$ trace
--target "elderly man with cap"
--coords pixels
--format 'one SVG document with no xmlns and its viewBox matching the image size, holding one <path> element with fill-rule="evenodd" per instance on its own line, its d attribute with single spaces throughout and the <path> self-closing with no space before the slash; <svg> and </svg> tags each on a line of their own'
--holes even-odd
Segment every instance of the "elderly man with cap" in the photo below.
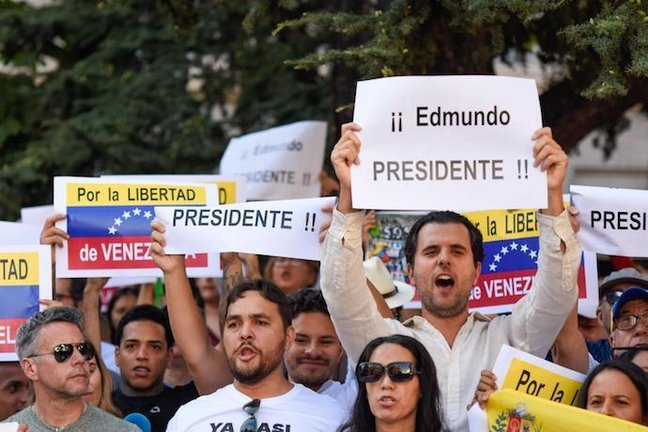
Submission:
<svg viewBox="0 0 648 432">
<path fill-rule="evenodd" d="M 632 286 L 625 290 L 614 304 L 612 308 L 612 333 L 610 338 L 614 358 L 622 355 L 627 349 L 639 347 L 648 347 L 648 289 L 644 287 Z"/>
<path fill-rule="evenodd" d="M 612 307 L 625 291 L 632 287 L 636 287 L 648 289 L 648 275 L 641 274 L 635 268 L 626 268 L 610 273 L 603 281 L 599 289 L 599 305 L 597 311 L 597 318 L 605 330 L 612 333 L 610 336 L 610 340 L 614 340 L 614 332 L 612 332 Z M 589 344 L 589 350 L 596 359 L 600 361 L 606 360 L 612 356 L 608 339 L 602 339 L 602 340 Z"/>
</svg>

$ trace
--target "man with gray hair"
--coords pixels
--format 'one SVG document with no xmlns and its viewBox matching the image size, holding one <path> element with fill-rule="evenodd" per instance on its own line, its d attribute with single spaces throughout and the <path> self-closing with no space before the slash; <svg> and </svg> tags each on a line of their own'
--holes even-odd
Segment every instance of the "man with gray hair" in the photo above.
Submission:
<svg viewBox="0 0 648 432">
<path fill-rule="evenodd" d="M 10 422 L 16 422 L 27 425 L 30 432 L 45 432 L 58 431 L 75 432 L 101 430 L 124 432 L 141 431 L 138 427 L 115 417 L 94 406 L 86 404 L 81 396 L 89 390 L 89 360 L 95 356 L 94 348 L 86 340 L 81 329 L 82 315 L 78 309 L 66 307 L 48 308 L 33 315 L 19 328 L 16 338 L 16 348 L 21 366 L 26 376 L 33 382 L 35 402 L 6 420 Z"/>
</svg>

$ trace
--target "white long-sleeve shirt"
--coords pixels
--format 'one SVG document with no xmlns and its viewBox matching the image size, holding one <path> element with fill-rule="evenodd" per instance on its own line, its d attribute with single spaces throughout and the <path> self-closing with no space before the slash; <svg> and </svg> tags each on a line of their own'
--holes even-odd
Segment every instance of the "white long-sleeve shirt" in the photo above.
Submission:
<svg viewBox="0 0 648 432">
<path fill-rule="evenodd" d="M 450 347 L 440 332 L 422 317 L 415 317 L 403 323 L 393 319 L 383 319 L 367 286 L 362 264 L 362 229 L 363 211 L 344 215 L 335 208 L 331 225 L 323 246 L 321 277 L 321 288 L 340 339 L 354 365 L 366 344 L 374 338 L 398 333 L 416 337 L 428 349 L 435 363 L 445 417 L 449 428 L 454 431 L 468 431 L 466 407 L 472 400 L 482 369 L 491 369 L 502 344 L 507 344 L 543 358 L 550 348 L 577 299 L 577 274 L 581 256 L 581 249 L 565 212 L 556 217 L 538 214 L 540 237 L 538 269 L 531 291 L 516 304 L 511 315 L 490 320 L 478 313 L 471 313 Z M 562 253 L 560 247 L 561 240 L 566 244 L 566 251 Z"/>
</svg>

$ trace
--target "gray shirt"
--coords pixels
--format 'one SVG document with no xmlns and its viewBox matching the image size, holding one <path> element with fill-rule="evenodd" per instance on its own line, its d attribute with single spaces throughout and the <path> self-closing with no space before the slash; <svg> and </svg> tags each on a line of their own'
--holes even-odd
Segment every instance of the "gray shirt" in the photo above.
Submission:
<svg viewBox="0 0 648 432">
<path fill-rule="evenodd" d="M 64 428 L 56 428 L 49 425 L 42 421 L 34 412 L 31 405 L 7 419 L 4 422 L 15 422 L 28 425 L 30 432 L 78 432 L 99 431 L 124 432 L 141 432 L 141 429 L 135 425 L 118 418 L 92 405 L 86 405 L 86 410 L 77 421 Z"/>
</svg>

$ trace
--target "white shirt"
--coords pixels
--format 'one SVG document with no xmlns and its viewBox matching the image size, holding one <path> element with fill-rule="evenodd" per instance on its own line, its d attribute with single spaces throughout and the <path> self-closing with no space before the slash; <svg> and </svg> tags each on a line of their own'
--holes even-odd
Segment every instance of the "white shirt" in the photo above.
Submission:
<svg viewBox="0 0 648 432">
<path fill-rule="evenodd" d="M 358 393 L 358 385 L 355 374 L 350 362 L 348 362 L 346 378 L 344 384 L 338 381 L 330 380 L 325 383 L 319 388 L 318 393 L 329 396 L 338 402 L 347 413 L 351 415 Z"/>
<path fill-rule="evenodd" d="M 426 320 L 417 316 L 403 323 L 393 319 L 383 319 L 367 286 L 362 264 L 362 230 L 363 212 L 356 212 L 345 215 L 334 209 L 332 222 L 323 245 L 321 279 L 321 288 L 338 335 L 351 361 L 355 364 L 367 343 L 377 337 L 398 333 L 415 337 L 425 345 L 434 360 L 441 394 L 441 401 L 447 425 L 452 431 L 464 431 L 468 429 L 466 408 L 473 397 L 481 370 L 491 369 L 502 344 L 507 344 L 540 357 L 544 358 L 577 300 L 577 274 L 582 251 L 565 212 L 557 217 L 538 214 L 540 233 L 539 269 L 530 293 L 517 302 L 511 315 L 490 320 L 478 313 L 471 313 L 450 347 L 441 333 Z M 565 242 L 566 250 L 564 254 L 560 251 L 560 240 Z"/>
<path fill-rule="evenodd" d="M 257 422 L 257 431 L 280 432 L 335 432 L 345 418 L 345 413 L 339 404 L 329 397 L 314 392 L 300 384 L 295 384 L 291 390 L 279 396 L 262 399 L 256 416 Z M 242 408 L 252 399 L 240 392 L 231 384 L 209 395 L 203 396 L 180 407 L 167 426 L 167 432 L 199 432 L 212 431 L 223 432 L 230 431 L 239 432 L 242 423 L 250 417 Z"/>
</svg>

